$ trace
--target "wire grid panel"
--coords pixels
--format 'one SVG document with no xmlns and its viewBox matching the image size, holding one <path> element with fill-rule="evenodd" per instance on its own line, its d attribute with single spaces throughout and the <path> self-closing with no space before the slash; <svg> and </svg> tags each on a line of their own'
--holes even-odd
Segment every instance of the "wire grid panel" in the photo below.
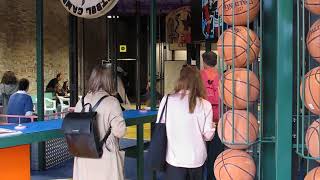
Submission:
<svg viewBox="0 0 320 180">
<path fill-rule="evenodd" d="M 67 144 L 65 138 L 56 138 L 58 139 L 53 139 L 46 142 L 45 145 L 45 155 L 46 169 L 48 169 L 55 166 L 60 164 L 72 158 L 71 154 L 69 152 Z"/>
<path fill-rule="evenodd" d="M 263 109 L 262 102 L 262 94 L 263 90 L 262 85 L 263 78 L 262 65 L 263 60 L 261 56 L 262 52 L 262 8 L 263 0 L 247 1 L 241 3 L 234 1 L 218 0 L 219 15 L 221 22 L 227 23 L 219 26 L 218 32 L 220 36 L 217 45 L 219 58 L 217 66 L 221 75 L 220 82 L 220 119 L 223 123 L 219 122 L 218 129 L 222 129 L 220 133 L 220 138 L 223 143 L 230 148 L 239 148 L 245 150 L 252 156 L 257 167 L 256 175 L 255 179 L 261 179 L 261 149 L 263 117 L 261 113 Z M 258 86 L 253 88 L 252 76 L 257 77 Z M 255 140 L 248 136 L 255 130 L 257 139 Z M 239 131 L 240 121 L 245 122 L 245 128 Z M 255 93 L 256 98 L 251 98 L 251 93 Z M 254 123 L 252 122 L 257 122 L 257 127 L 252 128 Z M 228 126 L 229 132 L 225 132 L 225 126 Z M 228 134 L 228 138 L 225 138 L 225 133 Z M 239 89 L 244 92 L 238 93 Z M 235 12 L 236 9 L 242 12 Z M 228 86 L 226 88 L 226 81 Z M 243 79 L 238 79 L 240 77 Z"/>
<path fill-rule="evenodd" d="M 295 40 L 296 38 L 295 71 L 295 81 L 294 94 L 295 98 L 293 120 L 296 127 L 293 139 L 294 140 L 296 153 L 301 157 L 299 166 L 301 166 L 300 171 L 310 171 L 313 167 L 317 165 L 320 160 L 320 127 L 319 123 L 320 117 L 320 61 L 317 55 L 319 48 L 315 43 L 319 43 L 320 39 L 318 33 L 320 33 L 319 28 L 319 13 L 315 13 L 313 9 L 319 9 L 320 5 L 310 3 L 310 0 L 296 0 L 295 4 L 296 16 L 296 26 L 294 27 L 296 34 Z"/>
</svg>

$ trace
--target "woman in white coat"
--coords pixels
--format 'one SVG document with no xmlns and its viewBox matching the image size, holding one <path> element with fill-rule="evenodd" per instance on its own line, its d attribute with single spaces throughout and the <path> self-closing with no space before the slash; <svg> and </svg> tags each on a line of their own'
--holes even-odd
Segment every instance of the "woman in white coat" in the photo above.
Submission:
<svg viewBox="0 0 320 180">
<path fill-rule="evenodd" d="M 199 70 L 196 67 L 187 65 L 183 67 L 180 73 L 180 77 L 177 82 L 173 93 L 169 97 L 167 103 L 167 115 L 166 119 L 167 137 L 168 142 L 167 147 L 166 161 L 167 163 L 165 175 L 166 175 L 166 180 L 201 180 L 203 177 L 203 166 L 206 160 L 207 156 L 206 144 L 205 141 L 209 141 L 213 138 L 215 131 L 215 125 L 212 120 L 213 113 L 211 104 L 206 100 L 206 95 L 201 78 Z M 165 96 L 160 104 L 159 112 L 162 112 L 166 98 Z M 158 113 L 158 123 L 160 117 Z M 164 121 L 164 117 L 161 120 L 162 123 Z"/>
<path fill-rule="evenodd" d="M 119 101 L 114 97 L 115 91 L 111 69 L 98 66 L 92 72 L 89 81 L 89 91 L 85 97 L 84 103 L 96 104 L 99 99 L 107 94 L 109 96 L 102 101 L 97 109 L 97 118 L 101 141 L 110 127 L 111 129 L 111 133 L 103 147 L 103 156 L 99 159 L 94 159 L 75 157 L 74 162 L 73 180 L 124 180 L 124 153 L 119 150 L 119 138 L 122 138 L 126 132 L 126 127 Z M 82 109 L 81 99 L 77 104 L 75 110 L 76 112 L 80 112 Z"/>
</svg>

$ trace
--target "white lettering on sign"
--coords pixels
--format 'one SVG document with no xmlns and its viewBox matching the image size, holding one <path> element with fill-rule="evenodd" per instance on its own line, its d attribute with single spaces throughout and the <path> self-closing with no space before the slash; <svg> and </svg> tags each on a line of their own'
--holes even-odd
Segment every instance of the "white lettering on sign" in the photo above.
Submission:
<svg viewBox="0 0 320 180">
<path fill-rule="evenodd" d="M 91 19 L 89 18 L 97 18 L 104 15 L 108 12 L 116 5 L 119 0 L 60 0 L 64 8 L 70 13 L 78 17 Z"/>
</svg>

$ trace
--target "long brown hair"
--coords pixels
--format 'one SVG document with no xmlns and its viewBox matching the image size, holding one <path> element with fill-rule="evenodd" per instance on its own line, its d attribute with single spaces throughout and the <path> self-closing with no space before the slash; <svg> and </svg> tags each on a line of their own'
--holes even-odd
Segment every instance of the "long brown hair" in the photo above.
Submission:
<svg viewBox="0 0 320 180">
<path fill-rule="evenodd" d="M 201 76 L 199 71 L 195 66 L 185 65 L 184 65 L 181 70 L 180 72 L 180 76 L 178 80 L 174 89 L 175 93 L 177 93 L 181 91 L 185 91 L 181 97 L 182 98 L 186 95 L 186 91 L 189 91 L 189 113 L 193 113 L 197 102 L 197 98 L 201 98 L 205 99 L 206 97 L 206 93 Z"/>
<path fill-rule="evenodd" d="M 101 66 L 96 66 L 92 71 L 92 72 L 89 79 L 88 87 L 89 93 L 95 93 L 100 90 L 103 90 L 107 92 L 108 94 L 113 95 L 115 91 L 113 78 L 112 71 L 110 68 L 106 68 Z"/>
<path fill-rule="evenodd" d="M 14 72 L 10 71 L 6 71 L 3 76 L 1 82 L 2 84 L 6 84 L 8 85 L 13 84 L 17 84 L 17 80 L 18 81 L 16 77 Z"/>
</svg>

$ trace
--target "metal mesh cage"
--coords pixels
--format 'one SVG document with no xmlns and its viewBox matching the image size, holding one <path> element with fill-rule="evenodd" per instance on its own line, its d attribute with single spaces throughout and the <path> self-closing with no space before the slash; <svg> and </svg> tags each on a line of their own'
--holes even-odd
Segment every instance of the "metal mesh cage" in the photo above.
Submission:
<svg viewBox="0 0 320 180">
<path fill-rule="evenodd" d="M 57 138 L 59 139 L 54 139 L 46 142 L 45 147 L 45 155 L 46 169 L 48 169 L 55 166 L 60 164 L 72 158 L 71 154 L 69 152 L 67 144 L 65 138 Z"/>
<path fill-rule="evenodd" d="M 226 26 L 222 25 L 219 29 L 220 37 L 218 43 L 218 48 L 221 47 L 220 53 L 218 52 L 219 57 L 218 64 L 218 68 L 221 75 L 219 88 L 220 94 L 220 120 L 225 123 L 219 123 L 222 132 L 220 136 L 221 141 L 227 146 L 232 148 L 245 147 L 240 149 L 244 150 L 252 156 L 257 167 L 255 179 L 261 179 L 261 150 L 262 132 L 263 118 L 261 112 L 263 108 L 262 103 L 262 95 L 263 89 L 262 85 L 263 77 L 262 66 L 263 60 L 260 54 L 262 54 L 262 16 L 262 0 L 258 1 L 243 1 L 245 4 L 246 12 L 246 23 L 239 26 L 236 18 L 240 17 L 235 12 L 235 8 L 239 9 L 239 1 L 233 0 L 232 1 L 220 0 L 221 6 L 218 4 L 219 13 L 222 22 L 226 22 L 225 17 L 229 18 L 229 24 Z M 259 94 L 257 99 L 253 100 L 251 98 L 252 85 L 250 83 L 251 77 L 255 75 L 260 82 L 258 87 L 256 88 Z M 236 54 L 239 48 L 244 49 L 245 59 L 246 59 L 245 64 L 241 65 L 242 70 L 239 70 L 239 63 L 236 62 L 240 55 Z M 252 2 L 257 3 L 255 6 L 260 6 L 260 11 L 254 21 L 250 22 L 251 18 Z M 254 140 L 249 137 L 253 128 L 251 117 L 254 116 L 258 125 L 256 131 L 258 137 Z M 240 120 L 237 116 L 242 116 L 242 121 L 245 121 L 246 126 L 244 134 L 239 133 L 238 125 Z M 250 62 L 252 51 L 255 53 L 252 47 L 254 45 L 259 46 L 261 50 L 255 56 L 253 62 Z M 237 96 L 237 91 L 239 91 L 239 83 L 245 84 L 240 91 L 245 91 L 245 97 Z M 247 31 L 242 35 L 246 36 L 245 38 L 241 37 L 237 34 L 238 29 L 244 29 Z M 232 33 L 232 37 L 231 44 L 224 39 L 229 35 L 224 32 Z M 237 79 L 237 71 L 244 71 L 242 80 Z M 225 51 L 232 51 L 231 60 L 225 57 Z M 246 103 L 241 107 L 237 107 L 236 101 L 240 100 Z M 231 102 L 226 103 L 226 91 L 232 98 Z M 226 89 L 226 81 L 232 81 L 231 89 Z M 241 47 L 237 43 L 240 39 L 247 44 Z M 225 132 L 225 126 L 231 126 L 231 132 Z M 225 16 L 225 9 L 232 9 L 232 12 Z M 255 34 L 259 41 L 258 45 L 256 43 L 256 39 L 251 37 Z M 242 141 L 238 143 L 237 136 L 241 136 Z M 228 119 L 228 114 L 230 114 L 231 118 L 225 122 L 224 119 Z M 225 133 L 229 133 L 229 138 L 225 138 Z M 231 64 L 225 62 L 229 60 L 233 62 Z M 239 108 L 241 112 L 241 115 L 237 115 L 239 112 Z M 225 74 L 229 72 L 230 76 Z"/>
<path fill-rule="evenodd" d="M 312 12 L 312 6 L 319 6 L 307 0 L 297 0 L 295 3 L 296 16 L 295 17 L 296 21 L 295 34 L 296 45 L 295 58 L 295 73 L 294 75 L 295 79 L 294 96 L 295 100 L 294 107 L 293 122 L 295 126 L 294 135 L 293 133 L 294 146 L 296 153 L 300 156 L 298 165 L 301 173 L 303 174 L 312 169 L 320 159 L 320 130 L 319 121 L 320 95 L 320 69 L 317 53 L 314 52 L 314 48 L 319 52 L 319 47 L 312 43 L 320 40 L 317 36 L 318 28 L 316 21 L 320 16 Z"/>
</svg>

